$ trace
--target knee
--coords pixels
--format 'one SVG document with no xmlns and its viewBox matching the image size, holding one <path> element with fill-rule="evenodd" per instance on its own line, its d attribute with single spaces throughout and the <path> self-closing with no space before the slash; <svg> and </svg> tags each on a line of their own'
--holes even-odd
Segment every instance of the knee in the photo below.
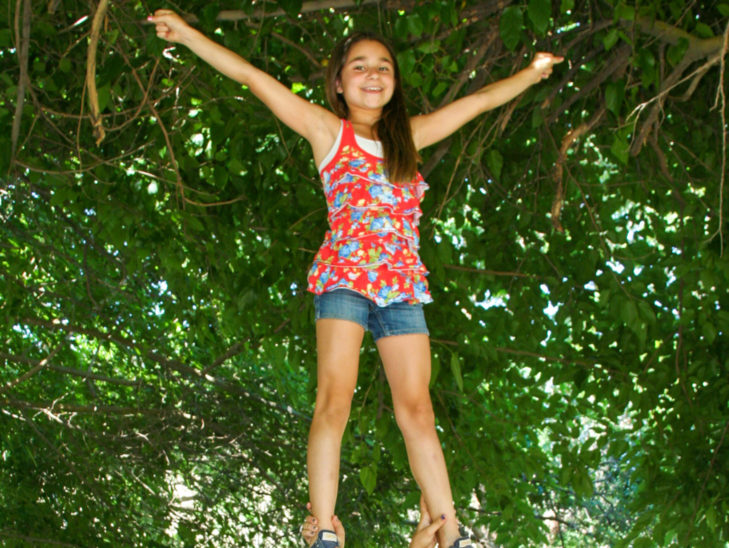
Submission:
<svg viewBox="0 0 729 548">
<path fill-rule="evenodd" d="M 395 406 L 395 417 L 398 425 L 403 434 L 410 434 L 421 435 L 435 429 L 435 418 L 431 402 L 429 396 L 417 399 L 413 399 L 405 402 L 398 402 Z"/>
<path fill-rule="evenodd" d="M 322 421 L 332 426 L 344 429 L 350 413 L 352 397 L 354 395 L 349 391 L 343 390 L 323 389 L 319 388 L 317 396 L 314 414 L 314 420 Z"/>
</svg>

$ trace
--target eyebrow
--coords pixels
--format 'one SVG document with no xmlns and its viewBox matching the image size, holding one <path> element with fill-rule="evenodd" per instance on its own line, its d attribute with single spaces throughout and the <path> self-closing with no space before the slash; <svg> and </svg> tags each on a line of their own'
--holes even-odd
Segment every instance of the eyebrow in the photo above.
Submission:
<svg viewBox="0 0 729 548">
<path fill-rule="evenodd" d="M 367 56 L 362 55 L 352 59 L 347 62 L 347 64 L 350 64 L 356 62 L 364 61 L 369 60 Z M 380 57 L 379 61 L 388 63 L 392 65 L 393 63 L 390 59 L 385 57 Z"/>
</svg>

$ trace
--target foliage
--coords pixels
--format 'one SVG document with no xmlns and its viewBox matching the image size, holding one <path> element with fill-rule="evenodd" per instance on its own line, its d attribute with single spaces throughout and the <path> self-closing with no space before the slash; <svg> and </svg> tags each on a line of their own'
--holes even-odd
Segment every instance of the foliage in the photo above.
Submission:
<svg viewBox="0 0 729 548">
<path fill-rule="evenodd" d="M 197 17 L 199 27 L 311 100 L 323 103 L 322 73 L 331 44 L 354 27 L 373 27 L 394 38 L 413 113 L 434 108 L 522 68 L 536 49 L 563 52 L 568 59 L 549 80 L 423 153 L 422 171 L 432 187 L 424 204 L 422 250 L 436 303 L 426 308 L 434 354 L 432 392 L 460 515 L 480 537 L 506 546 L 612 544 L 618 546 L 718 545 L 729 540 L 729 404 L 729 262 L 724 252 L 725 111 L 722 48 L 729 12 L 727 2 L 626 2 L 611 0 L 417 2 L 393 0 L 327 9 L 327 2 L 246 3 L 238 13 L 220 2 L 185 2 L 174 7 Z M 273 118 L 252 95 L 199 62 L 188 51 L 161 43 L 143 19 L 157 7 L 140 1 L 93 5 L 73 0 L 40 4 L 20 0 L 0 14 L 0 123 L 1 268 L 0 535 L 7 545 L 131 546 L 278 545 L 295 542 L 305 496 L 305 444 L 314 391 L 313 310 L 303 277 L 326 228 L 325 205 L 307 144 Z M 339 507 L 352 546 L 403 545 L 418 497 L 373 345 L 362 354 L 360 381 L 345 439 Z"/>
</svg>

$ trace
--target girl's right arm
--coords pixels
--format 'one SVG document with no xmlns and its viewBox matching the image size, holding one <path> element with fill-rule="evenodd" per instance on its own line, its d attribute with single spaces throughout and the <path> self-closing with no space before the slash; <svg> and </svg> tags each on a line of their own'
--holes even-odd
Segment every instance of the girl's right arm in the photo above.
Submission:
<svg viewBox="0 0 729 548">
<path fill-rule="evenodd" d="M 339 130 L 340 122 L 335 115 L 323 107 L 309 102 L 295 94 L 273 77 L 257 68 L 237 54 L 212 40 L 190 26 L 178 15 L 170 10 L 159 9 L 147 19 L 156 25 L 156 32 L 159 37 L 186 46 L 198 56 L 223 74 L 246 86 L 285 124 L 309 141 L 312 147 L 317 164 L 326 155 L 333 144 Z"/>
</svg>

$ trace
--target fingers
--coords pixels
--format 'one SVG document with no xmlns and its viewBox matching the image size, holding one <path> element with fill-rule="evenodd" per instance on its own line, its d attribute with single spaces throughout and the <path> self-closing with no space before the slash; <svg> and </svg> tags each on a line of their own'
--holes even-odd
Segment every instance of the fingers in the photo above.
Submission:
<svg viewBox="0 0 729 548">
<path fill-rule="evenodd" d="M 162 12 L 167 12 L 170 10 L 157 10 L 153 16 L 151 15 L 147 17 L 147 20 L 155 24 L 155 30 L 158 37 L 165 39 L 169 39 L 171 30 L 167 23 L 166 23 L 164 19 L 165 13 L 159 13 Z"/>
<path fill-rule="evenodd" d="M 410 548 L 434 548 L 437 542 L 436 533 L 442 527 L 446 520 L 445 515 L 441 515 L 439 519 L 429 525 L 422 522 L 422 521 L 411 540 L 410 544 Z"/>
<path fill-rule="evenodd" d="M 340 548 L 344 548 L 345 544 L 345 530 L 343 525 L 339 519 L 335 514 L 332 518 L 333 528 L 334 526 L 334 531 L 339 541 Z"/>
<path fill-rule="evenodd" d="M 149 15 L 147 18 L 150 22 L 157 23 L 158 21 L 162 21 L 166 18 L 168 19 L 171 17 L 178 17 L 174 11 L 167 9 L 156 9 L 153 15 Z"/>
<path fill-rule="evenodd" d="M 307 543 L 308 544 L 312 544 L 316 539 L 318 532 L 318 527 L 316 518 L 312 516 L 307 516 L 305 520 L 301 530 L 302 536 Z"/>
<path fill-rule="evenodd" d="M 318 532 L 318 525 L 317 520 L 314 516 L 310 515 L 305 518 L 304 523 L 301 530 L 302 536 L 307 544 L 311 545 L 316 539 Z"/>
<path fill-rule="evenodd" d="M 445 515 L 441 515 L 439 519 L 436 520 L 432 523 L 425 529 L 428 535 L 435 536 L 436 532 L 443 526 L 446 520 Z"/>
<path fill-rule="evenodd" d="M 419 524 L 417 528 L 419 530 L 424 528 L 431 523 L 431 517 L 428 510 L 425 500 L 424 496 L 421 492 L 420 503 L 420 520 Z"/>
<path fill-rule="evenodd" d="M 531 66 L 537 72 L 539 79 L 547 79 L 551 74 L 553 69 L 553 65 L 560 63 L 564 61 L 564 57 L 545 52 L 538 52 L 534 57 Z"/>
<path fill-rule="evenodd" d="M 151 15 L 147 17 L 147 20 L 155 25 L 155 29 L 157 36 L 166 40 L 176 42 L 182 41 L 188 33 L 189 27 L 185 21 L 174 11 L 166 9 L 158 9 Z"/>
</svg>

